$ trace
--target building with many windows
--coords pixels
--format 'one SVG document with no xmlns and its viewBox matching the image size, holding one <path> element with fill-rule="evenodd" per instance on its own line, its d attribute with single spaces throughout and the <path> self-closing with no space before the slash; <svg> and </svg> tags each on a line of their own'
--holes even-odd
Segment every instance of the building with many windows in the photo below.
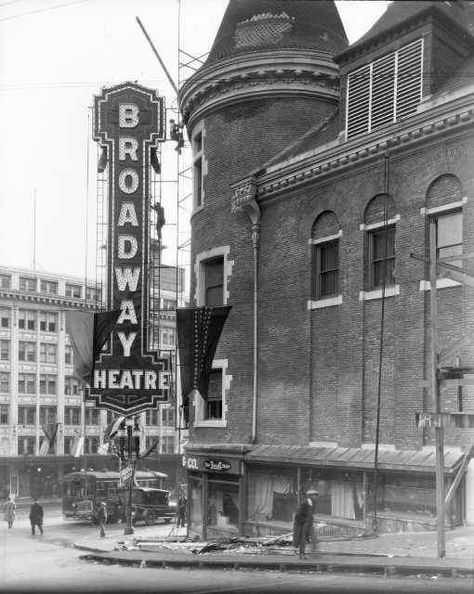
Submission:
<svg viewBox="0 0 474 594">
<path fill-rule="evenodd" d="M 474 252 L 473 104 L 474 12 L 470 2 L 394 2 L 365 36 L 349 47 L 333 1 L 230 0 L 207 61 L 180 89 L 180 102 L 195 158 L 191 299 L 197 305 L 232 305 L 216 354 L 209 398 L 196 397 L 185 461 L 188 471 L 191 532 L 205 535 L 289 531 L 296 503 L 308 487 L 319 490 L 318 519 L 341 531 L 371 526 L 376 515 L 379 529 L 434 529 L 436 513 L 434 429 L 416 415 L 433 412 L 429 255 L 434 251 L 443 263 L 436 282 L 438 367 L 454 369 L 456 378 L 440 381 L 440 408 L 445 426 L 444 469 L 447 488 L 467 461 L 474 436 L 474 398 L 467 371 L 474 369 L 472 259 Z M 474 522 L 474 469 L 472 460 L 446 508 L 446 523 Z"/>
<path fill-rule="evenodd" d="M 99 452 L 105 429 L 113 420 L 113 414 L 84 402 L 82 384 L 74 375 L 72 348 L 66 331 L 65 314 L 70 309 L 94 311 L 101 306 L 100 289 L 75 277 L 67 277 L 35 270 L 0 267 L 0 494 L 39 495 L 57 495 L 61 476 L 66 472 L 83 467 L 99 469 L 117 467 L 117 460 L 108 454 Z M 171 403 L 141 414 L 142 450 L 158 439 L 158 446 L 154 454 L 142 462 L 149 468 L 163 470 L 174 480 L 182 431 L 176 431 L 175 407 Z M 180 289 L 176 292 L 176 269 L 170 266 L 162 269 L 162 290 L 155 306 L 154 324 L 162 352 L 173 355 L 175 348 L 175 308 L 184 303 L 184 278 L 180 271 Z M 48 449 L 45 434 L 54 435 L 53 445 Z"/>
</svg>

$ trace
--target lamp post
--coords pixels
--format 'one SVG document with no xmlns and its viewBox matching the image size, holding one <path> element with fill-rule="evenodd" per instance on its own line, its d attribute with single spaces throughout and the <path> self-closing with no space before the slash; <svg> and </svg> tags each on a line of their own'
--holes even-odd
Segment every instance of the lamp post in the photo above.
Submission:
<svg viewBox="0 0 474 594">
<path fill-rule="evenodd" d="M 132 496 L 135 477 L 136 466 L 139 455 L 140 445 L 140 430 L 138 417 L 127 417 L 122 422 L 117 433 L 118 439 L 121 470 L 122 476 L 125 475 L 127 491 L 126 508 L 126 525 L 124 529 L 124 535 L 130 535 L 134 533 L 132 522 Z M 129 470 L 124 474 L 124 466 Z"/>
</svg>

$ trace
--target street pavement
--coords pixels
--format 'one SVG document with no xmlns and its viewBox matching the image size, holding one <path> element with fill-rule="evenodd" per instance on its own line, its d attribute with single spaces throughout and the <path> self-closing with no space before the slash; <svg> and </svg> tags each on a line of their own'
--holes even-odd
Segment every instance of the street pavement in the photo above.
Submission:
<svg viewBox="0 0 474 594">
<path fill-rule="evenodd" d="M 176 543 L 172 539 L 183 540 L 186 532 L 183 528 L 176 530 L 172 528 L 168 535 L 156 527 L 137 528 L 134 536 L 117 538 L 112 533 L 102 540 L 92 533 L 86 538 L 75 541 L 75 546 L 89 553 L 83 556 L 85 560 L 145 567 L 178 567 L 250 569 L 263 569 L 309 571 L 369 573 L 385 575 L 412 575 L 460 577 L 472 581 L 474 591 L 474 525 L 446 532 L 446 559 L 437 559 L 436 532 L 386 534 L 375 537 L 338 540 L 320 539 L 317 553 L 309 554 L 307 560 L 299 560 L 292 547 L 259 547 L 250 549 L 239 544 L 228 550 L 211 551 L 204 554 L 195 553 L 204 543 Z"/>
</svg>

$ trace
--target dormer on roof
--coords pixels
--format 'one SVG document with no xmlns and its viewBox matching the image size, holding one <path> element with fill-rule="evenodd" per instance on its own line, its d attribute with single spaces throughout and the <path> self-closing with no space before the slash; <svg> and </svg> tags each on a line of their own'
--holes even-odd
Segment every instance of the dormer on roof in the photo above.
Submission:
<svg viewBox="0 0 474 594">
<path fill-rule="evenodd" d="M 474 38 L 470 32 L 470 23 L 473 19 L 473 12 L 468 4 L 459 0 L 452 2 L 418 2 L 399 0 L 388 5 L 387 10 L 365 36 L 334 58 L 341 68 L 341 129 L 345 130 L 346 140 L 389 126 L 415 114 L 421 102 L 439 89 L 474 51 Z"/>
</svg>

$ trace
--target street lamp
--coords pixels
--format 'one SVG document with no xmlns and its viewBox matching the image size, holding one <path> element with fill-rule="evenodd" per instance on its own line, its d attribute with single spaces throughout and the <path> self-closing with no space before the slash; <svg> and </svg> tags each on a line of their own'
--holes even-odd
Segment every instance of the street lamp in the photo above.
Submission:
<svg viewBox="0 0 474 594">
<path fill-rule="evenodd" d="M 124 535 L 130 535 L 134 533 L 132 522 L 132 496 L 135 479 L 136 464 L 139 457 L 140 447 L 140 430 L 138 417 L 126 417 L 120 424 L 117 434 L 120 463 L 121 463 L 121 478 L 128 488 L 126 504 L 126 525 L 124 529 Z"/>
</svg>

